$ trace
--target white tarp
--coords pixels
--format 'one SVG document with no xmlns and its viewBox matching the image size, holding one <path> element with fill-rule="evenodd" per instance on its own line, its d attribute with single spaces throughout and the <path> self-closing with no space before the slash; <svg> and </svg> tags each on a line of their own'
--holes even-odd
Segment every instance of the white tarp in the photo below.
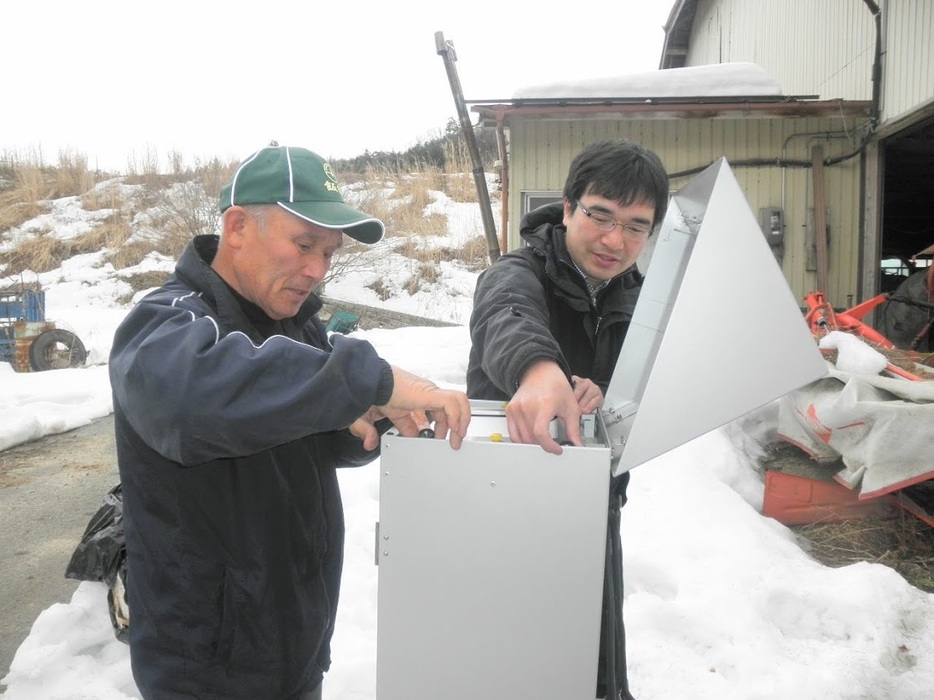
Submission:
<svg viewBox="0 0 934 700">
<path fill-rule="evenodd" d="M 841 457 L 845 467 L 833 477 L 839 482 L 860 492 L 859 499 L 873 498 L 934 478 L 934 381 L 914 381 L 877 375 L 841 371 L 839 360 L 837 366 L 830 365 L 830 376 L 812 383 L 782 398 L 779 403 L 778 436 L 802 448 L 819 462 L 831 462 Z"/>
</svg>

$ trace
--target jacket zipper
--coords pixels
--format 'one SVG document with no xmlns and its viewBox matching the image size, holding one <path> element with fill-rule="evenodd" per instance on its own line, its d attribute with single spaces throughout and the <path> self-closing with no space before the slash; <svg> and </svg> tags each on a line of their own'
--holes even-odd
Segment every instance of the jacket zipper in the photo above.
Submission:
<svg viewBox="0 0 934 700">
<path fill-rule="evenodd" d="M 564 260 L 559 261 L 575 271 L 583 281 L 590 305 L 593 311 L 597 312 L 596 294 L 591 292 L 590 285 L 588 284 L 586 276 L 580 268 L 573 261 L 569 262 Z M 594 344 L 596 345 L 597 338 L 601 327 L 603 316 L 598 315 L 594 330 Z M 605 284 L 600 288 L 602 289 L 607 285 Z M 607 283 L 611 282 L 612 280 L 607 281 Z"/>
</svg>

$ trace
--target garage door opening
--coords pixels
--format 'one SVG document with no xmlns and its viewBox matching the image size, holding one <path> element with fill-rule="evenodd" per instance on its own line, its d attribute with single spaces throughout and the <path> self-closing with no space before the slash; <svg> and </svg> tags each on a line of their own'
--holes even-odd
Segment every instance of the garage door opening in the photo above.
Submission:
<svg viewBox="0 0 934 700">
<path fill-rule="evenodd" d="M 934 118 L 916 125 L 883 141 L 883 181 L 880 291 L 893 297 L 909 299 L 921 305 L 888 302 L 882 310 L 879 330 L 899 347 L 908 347 L 913 343 L 916 350 L 931 351 L 931 330 L 917 338 L 931 319 L 931 309 L 922 305 L 932 303 L 930 266 L 934 255 L 925 251 L 934 245 L 934 213 L 931 206 L 934 195 Z"/>
</svg>

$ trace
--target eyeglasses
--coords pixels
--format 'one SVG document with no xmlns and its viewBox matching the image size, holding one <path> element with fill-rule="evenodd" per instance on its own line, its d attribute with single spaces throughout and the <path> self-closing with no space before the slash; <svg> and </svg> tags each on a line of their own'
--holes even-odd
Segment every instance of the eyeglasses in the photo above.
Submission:
<svg viewBox="0 0 934 700">
<path fill-rule="evenodd" d="M 578 206 L 600 231 L 611 232 L 619 225 L 624 234 L 635 240 L 645 240 L 650 234 L 653 228 L 644 224 L 634 223 L 621 223 L 604 213 L 595 211 L 591 211 L 584 207 L 580 200 L 576 200 Z"/>
</svg>

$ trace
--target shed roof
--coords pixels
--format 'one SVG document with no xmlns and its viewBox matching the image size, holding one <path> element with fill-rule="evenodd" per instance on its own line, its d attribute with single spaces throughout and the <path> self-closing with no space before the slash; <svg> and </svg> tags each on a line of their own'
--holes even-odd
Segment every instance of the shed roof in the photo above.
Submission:
<svg viewBox="0 0 934 700">
<path fill-rule="evenodd" d="M 731 97 L 782 98 L 781 89 L 777 81 L 757 64 L 748 62 L 736 62 L 686 67 L 601 78 L 543 84 L 517 89 L 512 99 L 520 100 L 576 97 L 577 98 L 604 98 L 611 94 L 615 99 L 624 98 L 720 98 Z"/>
<path fill-rule="evenodd" d="M 832 116 L 863 117 L 869 115 L 869 101 L 819 100 L 817 96 L 783 96 L 778 83 L 759 66 L 752 63 L 724 63 L 710 65 L 674 68 L 621 76 L 537 85 L 517 90 L 511 98 L 504 100 L 476 100 L 466 101 L 484 122 L 507 120 L 512 117 L 565 119 L 600 118 L 624 115 L 646 119 L 697 118 L 783 117 L 794 116 L 821 117 Z"/>
<path fill-rule="evenodd" d="M 697 6 L 697 0 L 677 0 L 674 4 L 664 27 L 665 35 L 659 65 L 659 69 L 677 68 L 685 65 L 688 46 Z"/>
</svg>

